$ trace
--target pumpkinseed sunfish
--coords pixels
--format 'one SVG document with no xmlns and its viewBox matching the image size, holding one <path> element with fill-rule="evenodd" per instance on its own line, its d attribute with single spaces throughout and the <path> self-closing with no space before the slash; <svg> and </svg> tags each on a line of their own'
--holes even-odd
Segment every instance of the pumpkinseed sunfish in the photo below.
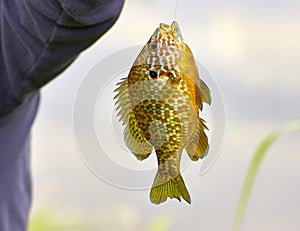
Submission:
<svg viewBox="0 0 300 231">
<path fill-rule="evenodd" d="M 207 129 L 205 121 L 199 117 L 204 103 L 211 104 L 210 91 L 206 84 L 200 79 L 198 71 L 192 52 L 183 39 L 178 23 L 174 21 L 171 25 L 161 23 L 137 57 L 129 73 L 128 77 L 121 79 L 116 90 L 116 100 L 118 115 L 125 126 L 124 135 L 125 142 L 130 151 L 135 155 L 138 160 L 145 160 L 151 153 L 154 148 L 157 157 L 158 169 L 150 194 L 151 203 L 158 204 L 164 202 L 168 198 L 176 198 L 180 201 L 181 197 L 190 204 L 191 199 L 180 172 L 180 165 L 183 149 L 185 149 L 191 160 L 195 161 L 206 156 L 209 147 L 208 140 L 204 130 Z"/>
</svg>

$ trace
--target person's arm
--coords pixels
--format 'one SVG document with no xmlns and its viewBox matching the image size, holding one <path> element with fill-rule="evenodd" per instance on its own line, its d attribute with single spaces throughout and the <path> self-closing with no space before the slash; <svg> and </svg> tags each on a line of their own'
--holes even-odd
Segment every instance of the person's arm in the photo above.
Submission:
<svg viewBox="0 0 300 231">
<path fill-rule="evenodd" d="M 0 63 L 0 119 L 12 111 L 21 104 L 29 93 L 38 89 L 47 83 L 64 70 L 67 66 L 73 62 L 80 52 L 88 47 L 106 32 L 116 21 L 120 13 L 124 0 L 13 0 L 0 0 L 0 28 L 1 32 L 0 37 L 1 46 Z"/>
</svg>

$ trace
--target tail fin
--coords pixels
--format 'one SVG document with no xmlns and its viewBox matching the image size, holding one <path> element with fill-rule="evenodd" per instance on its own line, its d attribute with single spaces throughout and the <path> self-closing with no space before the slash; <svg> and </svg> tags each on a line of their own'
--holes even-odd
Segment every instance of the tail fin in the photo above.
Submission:
<svg viewBox="0 0 300 231">
<path fill-rule="evenodd" d="M 155 204 L 159 204 L 165 201 L 168 197 L 172 199 L 172 198 L 176 198 L 180 201 L 181 201 L 181 197 L 187 202 L 191 205 L 191 199 L 189 194 L 182 177 L 180 173 L 174 178 L 173 178 L 168 181 L 161 181 L 161 177 L 159 177 L 159 171 L 157 174 L 150 192 L 150 198 L 151 202 Z"/>
</svg>

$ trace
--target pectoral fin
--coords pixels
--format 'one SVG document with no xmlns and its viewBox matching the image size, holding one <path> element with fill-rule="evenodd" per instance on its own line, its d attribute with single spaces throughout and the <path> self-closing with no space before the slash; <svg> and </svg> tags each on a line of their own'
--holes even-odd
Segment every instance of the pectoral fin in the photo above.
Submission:
<svg viewBox="0 0 300 231">
<path fill-rule="evenodd" d="M 138 160 L 142 160 L 146 158 L 151 154 L 152 150 L 152 145 L 147 141 L 139 127 L 138 123 L 133 113 L 128 90 L 128 78 L 124 78 L 117 84 L 118 88 L 114 91 L 118 94 L 113 98 L 116 99 L 116 103 L 118 112 L 118 116 L 120 116 L 120 119 L 126 127 L 124 131 L 124 139 L 127 146 L 131 152 L 135 155 Z"/>
<path fill-rule="evenodd" d="M 183 43 L 183 51 L 184 49 L 182 60 L 181 60 L 179 65 L 185 75 L 189 77 L 194 83 L 196 90 L 196 104 L 201 111 L 203 108 L 203 102 L 209 104 L 210 106 L 211 102 L 211 98 L 210 91 L 208 87 L 204 82 L 204 81 L 200 79 L 199 72 L 192 53 L 190 49 L 187 44 Z"/>
<path fill-rule="evenodd" d="M 131 113 L 129 117 L 129 122 L 127 126 L 124 131 L 124 136 L 125 142 L 127 146 L 134 155 L 135 155 L 138 160 L 143 160 L 147 158 L 150 155 L 152 151 L 152 145 L 148 142 L 143 134 L 133 113 Z"/>
<path fill-rule="evenodd" d="M 189 144 L 186 148 L 186 150 L 189 156 L 192 161 L 196 161 L 200 158 L 203 159 L 201 158 L 205 157 L 208 151 L 209 147 L 208 143 L 208 139 L 204 131 L 207 128 L 204 123 L 205 121 L 200 118 L 199 117 L 199 121 L 198 126 L 197 126 L 193 136 L 190 143 Z"/>
<path fill-rule="evenodd" d="M 211 98 L 210 91 L 208 87 L 203 80 L 199 79 L 197 79 L 196 84 L 196 102 L 198 106 L 198 107 L 201 111 L 203 108 L 203 102 L 209 104 L 210 106 L 211 102 Z"/>
<path fill-rule="evenodd" d="M 210 105 L 211 103 L 211 97 L 210 90 L 203 80 L 200 80 L 200 86 L 201 98 L 202 102 L 204 102 Z"/>
</svg>

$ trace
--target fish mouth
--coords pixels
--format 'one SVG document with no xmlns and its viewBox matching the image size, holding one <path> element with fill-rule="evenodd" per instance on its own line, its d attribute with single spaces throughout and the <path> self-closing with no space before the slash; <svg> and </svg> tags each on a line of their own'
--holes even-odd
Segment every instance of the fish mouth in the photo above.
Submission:
<svg viewBox="0 0 300 231">
<path fill-rule="evenodd" d="M 173 21 L 171 25 L 166 24 L 164 23 L 160 23 L 159 26 L 151 37 L 147 45 L 148 49 L 149 47 L 149 52 L 157 49 L 158 45 L 158 34 L 160 33 L 164 36 L 166 37 L 171 36 L 176 42 L 176 44 L 177 48 L 181 49 L 185 46 L 184 45 L 182 34 L 177 21 Z"/>
<path fill-rule="evenodd" d="M 175 39 L 176 37 L 181 47 L 183 44 L 183 39 L 181 31 L 179 27 L 179 25 L 177 21 L 173 21 L 171 25 L 166 24 L 164 23 L 160 23 L 159 28 L 160 29 L 165 32 L 168 33 L 170 33 L 170 31 Z"/>
<path fill-rule="evenodd" d="M 171 26 L 167 24 L 163 23 L 160 23 L 159 27 L 162 31 L 167 32 L 169 32 L 171 28 Z"/>
<path fill-rule="evenodd" d="M 173 23 L 171 25 L 172 32 L 174 37 L 176 37 L 178 41 L 181 46 L 183 45 L 183 37 L 181 31 L 179 27 L 179 25 L 177 21 L 173 21 Z"/>
</svg>

